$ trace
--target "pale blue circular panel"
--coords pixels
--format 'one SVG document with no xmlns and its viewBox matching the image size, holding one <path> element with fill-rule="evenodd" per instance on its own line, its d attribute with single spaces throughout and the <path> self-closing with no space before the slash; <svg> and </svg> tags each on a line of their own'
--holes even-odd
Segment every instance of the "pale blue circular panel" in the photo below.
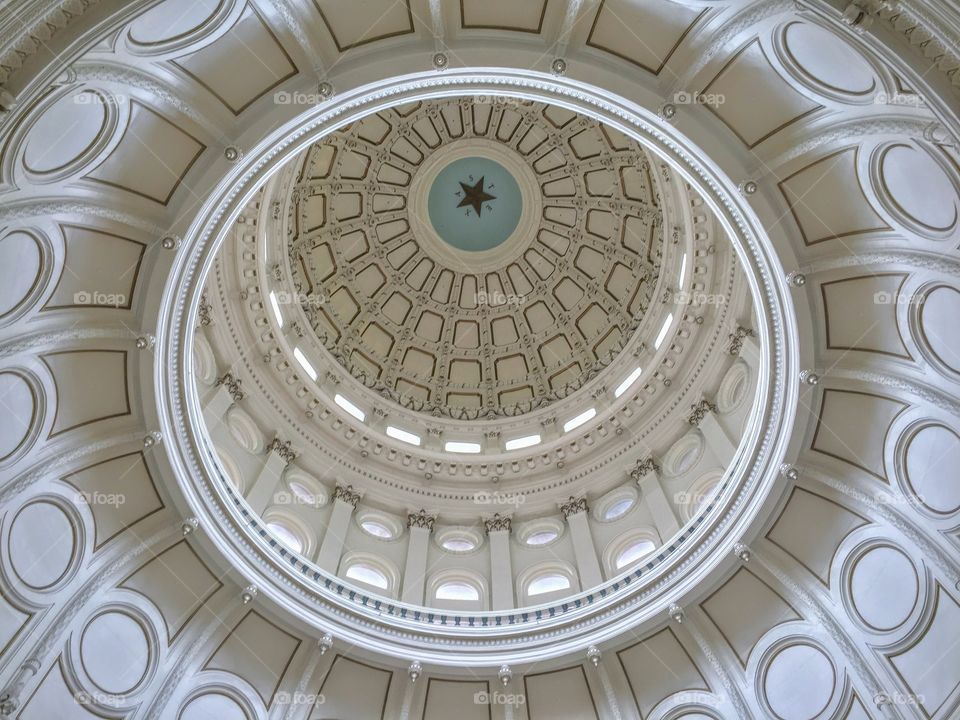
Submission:
<svg viewBox="0 0 960 720">
<path fill-rule="evenodd" d="M 486 157 L 467 157 L 453 161 L 438 173 L 430 189 L 428 199 L 428 212 L 430 220 L 439 237 L 454 248 L 464 251 L 478 252 L 492 249 L 506 241 L 518 225 L 522 212 L 522 199 L 517 181 L 502 165 Z"/>
</svg>

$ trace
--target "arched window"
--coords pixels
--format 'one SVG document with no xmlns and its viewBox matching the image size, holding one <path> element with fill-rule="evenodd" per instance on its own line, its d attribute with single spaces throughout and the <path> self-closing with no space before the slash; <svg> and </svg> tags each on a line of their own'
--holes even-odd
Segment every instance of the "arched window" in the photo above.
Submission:
<svg viewBox="0 0 960 720">
<path fill-rule="evenodd" d="M 692 484 L 689 491 L 681 494 L 682 499 L 680 504 L 681 515 L 684 522 L 688 522 L 706 508 L 718 490 L 723 474 L 721 470 L 714 470 L 705 474 Z"/>
<path fill-rule="evenodd" d="M 564 562 L 558 561 L 549 561 L 532 566 L 518 574 L 517 589 L 520 602 L 525 605 L 534 605 L 552 602 L 568 596 L 581 590 L 573 567 Z"/>
<path fill-rule="evenodd" d="M 653 527 L 644 527 L 632 529 L 619 535 L 604 548 L 603 555 L 603 563 L 607 577 L 612 578 L 637 565 L 647 560 L 661 543 L 658 533 Z"/>
<path fill-rule="evenodd" d="M 534 596 L 569 589 L 571 585 L 569 578 L 559 573 L 544 573 L 534 578 L 527 586 L 527 596 Z"/>
<path fill-rule="evenodd" d="M 350 581 L 375 591 L 379 594 L 395 597 L 399 583 L 399 573 L 388 561 L 374 554 L 357 552 L 346 555 L 343 559 L 340 566 L 340 575 Z"/>
<path fill-rule="evenodd" d="M 651 540 L 647 538 L 642 538 L 635 541 L 621 550 L 617 555 L 615 563 L 618 570 L 624 569 L 632 565 L 653 551 L 656 547 L 655 543 Z"/>
<path fill-rule="evenodd" d="M 487 585 L 485 579 L 476 572 L 462 568 L 439 570 L 429 578 L 427 585 L 427 604 L 439 608 L 457 611 L 468 610 L 487 610 Z"/>
<path fill-rule="evenodd" d="M 267 522 L 267 528 L 274 536 L 278 540 L 290 550 L 296 553 L 302 553 L 304 549 L 304 542 L 298 533 L 287 523 L 281 520 L 275 520 Z"/>
<path fill-rule="evenodd" d="M 479 590 L 474 586 L 465 582 L 449 581 L 440 585 L 436 590 L 435 597 L 439 600 L 470 601 L 478 601 L 480 598 Z"/>
<path fill-rule="evenodd" d="M 389 588 L 389 581 L 385 574 L 380 570 L 366 563 L 358 562 L 348 567 L 345 574 L 347 578 L 385 590 Z"/>
</svg>

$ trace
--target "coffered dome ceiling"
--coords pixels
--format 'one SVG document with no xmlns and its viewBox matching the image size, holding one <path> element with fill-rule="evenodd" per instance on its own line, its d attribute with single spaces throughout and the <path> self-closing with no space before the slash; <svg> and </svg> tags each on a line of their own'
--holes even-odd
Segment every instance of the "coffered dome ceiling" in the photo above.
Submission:
<svg viewBox="0 0 960 720">
<path fill-rule="evenodd" d="M 642 147 L 621 133 L 569 110 L 504 97 L 423 102 L 382 111 L 318 142 L 307 154 L 293 186 L 289 250 L 293 280 L 311 325 L 329 352 L 368 387 L 407 408 L 461 419 L 521 414 L 568 395 L 608 365 L 635 331 L 647 307 L 660 270 L 662 229 L 656 176 Z M 487 198 L 472 208 L 465 189 L 477 186 Z M 462 249 L 457 239 L 469 240 L 494 247 Z"/>
<path fill-rule="evenodd" d="M 952 720 L 960 715 L 960 492 L 960 352 L 955 325 L 960 289 L 960 15 L 943 0 L 309 0 L 24 0 L 0 20 L 0 592 L 0 716 L 25 720 L 151 719 L 696 720 Z"/>
</svg>

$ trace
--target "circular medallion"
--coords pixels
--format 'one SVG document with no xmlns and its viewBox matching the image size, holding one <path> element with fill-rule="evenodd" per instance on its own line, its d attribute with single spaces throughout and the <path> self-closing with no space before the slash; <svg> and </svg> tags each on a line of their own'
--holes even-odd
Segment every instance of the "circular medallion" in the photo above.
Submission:
<svg viewBox="0 0 960 720">
<path fill-rule="evenodd" d="M 512 175 L 499 163 L 486 157 L 472 156 L 453 161 L 438 173 L 430 188 L 427 207 L 430 221 L 437 235 L 445 242 L 457 250 L 475 252 L 491 250 L 506 241 L 517 227 L 522 213 L 522 201 L 519 185 Z"/>
</svg>

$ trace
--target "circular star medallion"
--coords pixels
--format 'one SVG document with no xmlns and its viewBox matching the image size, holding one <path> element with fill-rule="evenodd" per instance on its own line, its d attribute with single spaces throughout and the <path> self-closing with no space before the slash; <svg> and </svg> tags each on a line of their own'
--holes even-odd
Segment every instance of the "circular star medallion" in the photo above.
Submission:
<svg viewBox="0 0 960 720">
<path fill-rule="evenodd" d="M 506 241 L 515 230 L 521 218 L 523 207 L 520 188 L 512 174 L 498 162 L 485 157 L 471 156 L 452 161 L 437 174 L 430 187 L 427 210 L 431 224 L 439 237 L 449 245 L 461 251 L 480 252 L 493 249 Z"/>
</svg>

